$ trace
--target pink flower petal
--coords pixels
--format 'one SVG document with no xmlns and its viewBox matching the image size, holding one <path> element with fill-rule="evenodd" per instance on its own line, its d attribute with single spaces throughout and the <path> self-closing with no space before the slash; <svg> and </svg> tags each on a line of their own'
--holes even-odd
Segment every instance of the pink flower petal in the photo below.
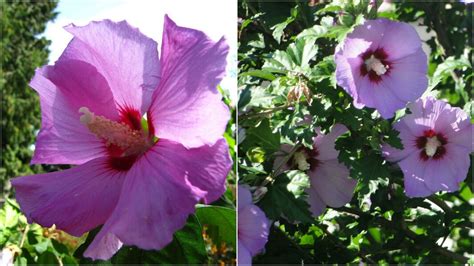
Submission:
<svg viewBox="0 0 474 266">
<path fill-rule="evenodd" d="M 359 99 L 359 95 L 357 90 L 361 86 L 356 84 L 363 78 L 360 73 L 360 66 L 363 62 L 359 55 L 366 51 L 370 47 L 370 43 L 362 39 L 347 39 L 344 43 L 340 44 L 336 49 L 335 59 L 336 63 L 336 76 L 339 85 L 345 89 L 353 98 L 353 103 L 356 108 L 363 108 L 365 103 Z"/>
<path fill-rule="evenodd" d="M 282 144 L 280 147 L 279 151 L 275 152 L 274 154 L 275 158 L 273 166 L 273 170 L 276 171 L 275 176 L 277 176 L 286 171 L 290 169 L 289 164 L 287 164 L 292 162 L 289 159 L 286 163 L 284 162 L 288 154 L 293 150 L 294 146 L 289 144 Z"/>
<path fill-rule="evenodd" d="M 339 152 L 335 148 L 335 142 L 338 137 L 348 131 L 347 127 L 341 124 L 335 124 L 327 135 L 322 135 L 318 127 L 317 131 L 317 135 L 313 141 L 313 146 L 317 149 L 319 153 L 317 157 L 318 160 L 330 160 L 338 158 Z"/>
<path fill-rule="evenodd" d="M 207 204 L 219 199 L 226 190 L 226 184 L 225 186 L 226 177 L 232 166 L 232 159 L 230 158 L 228 145 L 224 139 L 220 138 L 216 143 L 211 146 L 202 146 L 198 148 L 186 149 L 183 145 L 164 139 L 160 139 L 154 148 L 149 152 L 154 153 L 155 159 L 165 160 L 169 163 L 170 167 L 186 170 L 186 176 L 182 175 L 181 182 L 189 182 L 193 189 L 205 192 L 204 201 Z"/>
<path fill-rule="evenodd" d="M 462 179 L 466 178 L 467 171 L 469 164 L 465 165 L 464 169 L 456 169 L 454 164 L 439 160 L 432 160 L 425 162 L 426 166 L 423 176 L 425 181 L 425 185 L 432 191 L 432 193 L 439 191 L 446 191 L 450 192 L 455 191 L 459 189 L 459 182 L 456 181 L 459 179 L 458 173 L 462 172 Z M 464 157 L 468 158 L 467 153 Z M 464 164 L 460 162 L 459 165 Z"/>
<path fill-rule="evenodd" d="M 57 172 L 20 177 L 11 180 L 16 192 L 16 197 L 29 222 L 35 222 L 45 227 L 49 227 L 55 224 L 58 228 L 78 237 L 86 232 L 104 223 L 116 206 L 124 178 L 124 173 L 108 169 L 107 159 L 99 158 L 73 168 Z"/>
<path fill-rule="evenodd" d="M 45 77 L 48 73 L 47 68 L 38 69 L 30 84 L 39 94 L 40 98 L 42 117 L 42 126 L 37 138 L 32 164 L 81 164 L 95 158 L 105 156 L 106 152 L 104 144 L 83 125 L 80 122 L 80 115 L 77 109 L 73 108 L 73 104 L 71 98 L 66 96 L 58 87 Z M 95 82 L 100 83 L 100 77 Z M 82 100 L 90 100 L 85 97 Z M 103 112 L 107 112 L 104 108 Z"/>
<path fill-rule="evenodd" d="M 359 39 L 364 40 L 370 43 L 370 47 L 366 48 L 374 50 L 380 47 L 381 40 L 384 38 L 388 28 L 389 28 L 392 21 L 385 19 L 378 19 L 376 20 L 366 20 L 362 25 L 358 26 L 349 34 L 348 33 L 347 39 Z"/>
<path fill-rule="evenodd" d="M 238 187 L 238 207 L 239 209 L 247 206 L 253 204 L 252 196 L 249 190 L 246 186 L 240 185 Z"/>
<path fill-rule="evenodd" d="M 226 58 L 228 47 L 223 38 L 217 43 L 212 41 L 202 32 L 178 26 L 166 16 L 163 35 L 161 66 L 161 81 L 153 96 L 153 102 L 150 108 L 151 119 L 156 130 L 157 137 L 173 140 L 183 144 L 187 147 L 196 147 L 206 144 L 212 144 L 223 134 L 230 116 L 228 108 L 221 100 L 222 96 L 217 90 L 217 86 L 225 74 Z"/>
<path fill-rule="evenodd" d="M 266 243 L 268 238 L 269 230 L 270 225 L 268 220 L 262 210 L 255 205 L 251 204 L 239 209 L 238 218 L 238 238 L 239 242 L 246 247 L 252 256 L 258 254 L 264 247 Z"/>
<path fill-rule="evenodd" d="M 95 260 L 107 260 L 111 258 L 123 245 L 123 244 L 114 234 L 110 233 L 104 228 L 102 228 L 99 233 L 95 237 L 95 238 L 84 253 L 84 256 L 91 258 Z"/>
<path fill-rule="evenodd" d="M 390 91 L 403 101 L 413 101 L 421 97 L 428 85 L 428 79 L 426 75 L 427 63 L 427 56 L 420 47 L 415 53 L 399 59 L 392 62 L 391 66 L 390 73 L 382 79 L 385 88 L 390 89 Z"/>
<path fill-rule="evenodd" d="M 406 106 L 406 102 L 397 97 L 397 95 L 392 92 L 389 88 L 385 87 L 384 83 L 381 83 L 376 86 L 372 92 L 373 94 L 373 98 L 375 105 L 374 106 L 383 118 L 386 119 L 392 118 L 397 110 L 401 109 Z"/>
<path fill-rule="evenodd" d="M 326 205 L 337 208 L 349 203 L 352 197 L 357 181 L 349 178 L 349 170 L 343 164 L 339 163 L 337 159 L 324 161 L 313 171 L 309 171 L 311 186 L 310 188 L 315 190 Z"/>
<path fill-rule="evenodd" d="M 59 60 L 70 59 L 74 59 L 86 62 L 96 67 L 98 72 L 105 78 L 112 92 L 117 106 L 122 108 L 129 107 L 140 110 L 142 114 L 146 112 L 149 106 L 152 93 L 157 86 L 159 81 L 159 61 L 157 47 L 157 43 L 144 35 L 124 21 L 116 23 L 108 20 L 97 22 L 92 22 L 85 26 L 80 27 L 72 25 L 67 26 L 65 29 L 75 36 L 74 37 Z"/>
<path fill-rule="evenodd" d="M 224 182 L 231 165 L 227 146 L 224 140 L 217 141 L 215 145 L 186 150 L 182 145 L 161 138 L 154 147 L 137 160 L 127 174 L 118 204 L 113 213 L 104 226 L 100 235 L 96 237 L 89 247 L 85 254 L 94 258 L 108 258 L 113 255 L 112 249 L 107 247 L 107 242 L 102 238 L 111 234 L 127 245 L 134 245 L 147 250 L 152 249 L 159 250 L 171 242 L 174 233 L 185 225 L 188 215 L 194 212 L 194 206 L 202 199 L 209 201 L 215 199 L 223 193 L 225 189 Z M 107 250 L 106 254 L 99 253 L 102 250 Z"/>
<path fill-rule="evenodd" d="M 459 146 L 452 143 L 449 143 L 445 146 L 447 151 L 446 155 L 441 159 L 446 160 L 444 163 L 444 167 L 450 170 L 452 174 L 452 178 L 458 183 L 466 179 L 467 175 L 470 165 L 470 157 L 469 155 L 471 151 L 467 150 L 464 148 Z"/>
<path fill-rule="evenodd" d="M 399 133 L 399 137 L 403 145 L 403 149 L 399 149 L 392 147 L 386 143 L 382 147 L 382 152 L 384 156 L 388 161 L 393 162 L 397 162 L 404 159 L 412 154 L 417 152 L 416 141 L 417 136 L 414 136 L 408 128 L 405 123 L 395 123 L 394 127 Z"/>
<path fill-rule="evenodd" d="M 405 192 L 408 197 L 425 197 L 434 193 L 426 186 L 426 179 L 424 175 L 425 169 L 426 171 L 427 164 L 420 160 L 419 153 L 413 153 L 403 160 L 399 162 L 399 165 L 404 174 L 404 182 Z"/>
<path fill-rule="evenodd" d="M 250 254 L 249 250 L 240 242 L 238 244 L 238 265 L 251 265 L 252 263 L 252 257 Z"/>
<path fill-rule="evenodd" d="M 389 60 L 394 60 L 402 58 L 410 55 L 414 53 L 421 48 L 421 40 L 416 31 L 414 27 L 409 24 L 401 22 L 393 21 L 384 19 L 387 26 L 384 33 L 379 45 L 384 48 L 389 56 Z M 425 52 L 421 51 L 423 54 Z"/>
<path fill-rule="evenodd" d="M 315 189 L 311 188 L 309 188 L 305 190 L 309 197 L 308 200 L 309 205 L 310 203 L 310 210 L 312 213 L 314 217 L 316 217 L 323 213 L 326 208 L 326 204 L 324 202 L 318 194 L 318 193 Z"/>
</svg>

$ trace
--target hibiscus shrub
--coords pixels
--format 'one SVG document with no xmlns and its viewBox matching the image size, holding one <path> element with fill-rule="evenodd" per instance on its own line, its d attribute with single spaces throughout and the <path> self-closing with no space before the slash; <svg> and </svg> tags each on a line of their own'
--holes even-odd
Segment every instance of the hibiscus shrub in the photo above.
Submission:
<svg viewBox="0 0 474 266">
<path fill-rule="evenodd" d="M 472 50 L 469 44 L 472 40 L 472 4 L 448 2 L 378 1 L 316 1 L 287 2 L 243 1 L 239 3 L 239 83 L 238 124 L 239 184 L 250 187 L 254 202 L 272 222 L 264 251 L 253 259 L 254 263 L 437 263 L 465 263 L 473 260 L 472 247 L 472 140 Z M 264 228 L 260 228 L 260 233 L 266 235 Z M 243 258 L 249 254 L 238 254 Z"/>
</svg>

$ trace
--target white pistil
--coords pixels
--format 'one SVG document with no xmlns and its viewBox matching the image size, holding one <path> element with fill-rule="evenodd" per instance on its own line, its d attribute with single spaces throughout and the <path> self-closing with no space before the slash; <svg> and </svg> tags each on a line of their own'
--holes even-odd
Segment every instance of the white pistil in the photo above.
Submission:
<svg viewBox="0 0 474 266">
<path fill-rule="evenodd" d="M 308 170 L 310 168 L 310 164 L 307 161 L 308 158 L 307 157 L 305 153 L 306 152 L 296 152 L 294 156 L 294 159 L 297 166 L 299 170 L 304 171 Z"/>
<path fill-rule="evenodd" d="M 427 138 L 427 141 L 425 146 L 425 150 L 426 154 L 430 157 L 434 156 L 439 146 L 440 147 L 442 145 L 441 143 L 436 136 L 432 136 L 434 137 Z"/>
<path fill-rule="evenodd" d="M 365 66 L 366 64 L 367 71 L 369 71 L 373 70 L 378 76 L 385 74 L 388 68 L 388 66 L 386 66 L 378 59 L 372 55 L 371 56 L 371 57 L 365 61 Z"/>
</svg>

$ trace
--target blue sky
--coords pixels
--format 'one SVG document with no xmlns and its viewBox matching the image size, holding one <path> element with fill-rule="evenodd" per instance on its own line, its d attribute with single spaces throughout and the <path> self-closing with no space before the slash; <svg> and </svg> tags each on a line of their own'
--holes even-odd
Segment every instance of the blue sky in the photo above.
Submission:
<svg viewBox="0 0 474 266">
<path fill-rule="evenodd" d="M 78 25 L 85 25 L 92 20 L 110 19 L 115 21 L 126 20 L 132 25 L 139 28 L 142 33 L 158 41 L 160 48 L 163 20 L 164 14 L 168 14 L 178 25 L 197 29 L 203 31 L 216 41 L 225 35 L 230 47 L 230 52 L 228 58 L 227 75 L 222 82 L 222 87 L 230 92 L 234 103 L 237 98 L 237 15 L 237 1 L 231 0 L 117 0 L 60 0 L 57 10 L 59 14 L 56 19 L 48 24 L 44 35 L 53 42 L 50 47 L 51 52 L 49 58 L 50 65 L 54 63 L 60 55 L 72 37 L 62 28 L 71 23 Z"/>
</svg>

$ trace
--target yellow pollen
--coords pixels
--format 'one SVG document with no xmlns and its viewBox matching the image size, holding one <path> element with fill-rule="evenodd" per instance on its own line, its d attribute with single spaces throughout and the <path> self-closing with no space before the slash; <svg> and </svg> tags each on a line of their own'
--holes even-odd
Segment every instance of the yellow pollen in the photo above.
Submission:
<svg viewBox="0 0 474 266">
<path fill-rule="evenodd" d="M 78 112 L 83 114 L 80 118 L 80 122 L 88 127 L 89 131 L 94 134 L 99 138 L 105 140 L 107 146 L 112 145 L 116 145 L 125 151 L 124 156 L 138 154 L 144 151 L 150 146 L 150 142 L 147 138 L 145 132 L 131 129 L 127 124 L 110 120 L 102 116 L 97 116 L 86 107 L 81 107 Z"/>
</svg>

